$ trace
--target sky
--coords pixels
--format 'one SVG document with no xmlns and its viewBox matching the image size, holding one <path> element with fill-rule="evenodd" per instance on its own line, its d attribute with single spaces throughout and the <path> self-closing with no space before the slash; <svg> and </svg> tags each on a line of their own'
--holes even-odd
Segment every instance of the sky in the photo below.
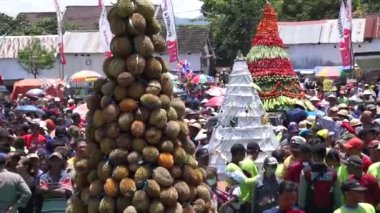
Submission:
<svg viewBox="0 0 380 213">
<path fill-rule="evenodd" d="M 20 12 L 50 12 L 55 11 L 53 3 L 53 0 L 0 0 L 0 12 L 5 13 L 11 16 L 16 16 Z M 175 16 L 182 18 L 195 18 L 201 16 L 200 7 L 202 6 L 202 2 L 198 0 L 172 0 L 174 9 Z M 62 9 L 68 5 L 97 5 L 99 0 L 59 0 L 61 5 Z M 104 0 L 105 4 L 109 5 L 116 2 L 116 0 Z M 160 0 L 151 0 L 159 4 Z"/>
</svg>

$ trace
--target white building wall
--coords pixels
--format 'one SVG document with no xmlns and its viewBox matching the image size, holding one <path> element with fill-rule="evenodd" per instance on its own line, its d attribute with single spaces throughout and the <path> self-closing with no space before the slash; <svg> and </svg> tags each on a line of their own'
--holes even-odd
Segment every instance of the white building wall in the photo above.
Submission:
<svg viewBox="0 0 380 213">
<path fill-rule="evenodd" d="M 294 68 L 303 69 L 312 69 L 316 66 L 337 66 L 341 65 L 341 57 L 340 52 L 336 44 L 300 44 L 298 45 L 287 45 L 287 51 L 293 64 Z M 358 44 L 353 44 L 354 53 L 380 51 L 380 40 L 378 39 L 371 42 L 367 42 Z"/>
</svg>

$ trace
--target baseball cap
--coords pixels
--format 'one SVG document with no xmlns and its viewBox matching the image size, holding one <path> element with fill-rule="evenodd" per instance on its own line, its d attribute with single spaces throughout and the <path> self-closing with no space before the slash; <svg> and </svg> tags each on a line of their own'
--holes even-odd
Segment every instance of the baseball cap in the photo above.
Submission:
<svg viewBox="0 0 380 213">
<path fill-rule="evenodd" d="M 353 138 L 347 141 L 343 146 L 347 149 L 351 149 L 353 148 L 358 149 L 362 149 L 364 144 L 362 140 L 358 138 L 354 137 L 356 138 Z"/>
<path fill-rule="evenodd" d="M 346 181 L 341 184 L 341 188 L 342 192 L 351 191 L 357 191 L 362 192 L 367 190 L 368 189 L 364 187 L 360 185 L 360 184 L 357 180 L 353 179 L 351 179 Z"/>
<path fill-rule="evenodd" d="M 240 152 L 246 152 L 246 151 L 245 147 L 241 144 L 234 144 L 231 148 L 230 150 L 231 154 L 237 153 Z"/>
<path fill-rule="evenodd" d="M 297 144 L 299 145 L 304 144 L 306 143 L 306 139 L 300 136 L 293 136 L 290 141 L 291 144 Z"/>
<path fill-rule="evenodd" d="M 355 156 L 351 156 L 347 158 L 349 159 L 341 161 L 346 165 L 349 166 L 361 167 L 363 164 L 363 163 L 362 159 L 358 156 L 354 155 Z"/>
<path fill-rule="evenodd" d="M 321 137 L 326 140 L 327 139 L 329 135 L 329 131 L 326 129 L 321 129 L 323 130 L 319 130 L 317 133 L 317 135 Z"/>
<path fill-rule="evenodd" d="M 39 156 L 35 153 L 30 153 L 32 154 L 28 154 L 27 157 L 29 159 L 34 159 L 32 158 L 39 159 Z"/>
<path fill-rule="evenodd" d="M 367 105 L 366 109 L 371 111 L 372 110 L 376 110 L 376 108 L 377 110 L 376 105 L 372 104 L 368 104 L 370 105 Z"/>
<path fill-rule="evenodd" d="M 277 159 L 273 157 L 266 157 L 264 161 L 264 165 L 277 165 L 278 163 Z"/>
<path fill-rule="evenodd" d="M 368 148 L 378 148 L 378 147 L 380 143 L 380 141 L 378 140 L 373 140 L 369 143 Z"/>
<path fill-rule="evenodd" d="M 262 152 L 262 150 L 260 148 L 259 144 L 256 142 L 251 142 L 247 144 L 247 152 L 255 152 L 257 151 Z"/>
<path fill-rule="evenodd" d="M 63 160 L 63 158 L 62 154 L 61 154 L 57 152 L 53 152 L 49 157 L 49 159 L 52 159 L 53 157 L 57 157 L 62 160 Z"/>
</svg>

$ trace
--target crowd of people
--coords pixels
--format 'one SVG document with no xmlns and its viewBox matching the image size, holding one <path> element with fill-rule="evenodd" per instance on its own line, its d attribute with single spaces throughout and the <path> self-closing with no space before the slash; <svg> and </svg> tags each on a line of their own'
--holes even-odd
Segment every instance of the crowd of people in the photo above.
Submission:
<svg viewBox="0 0 380 213">
<path fill-rule="evenodd" d="M 317 110 L 312 112 L 307 110 L 302 104 L 297 102 L 292 110 L 288 111 L 282 124 L 272 127 L 280 143 L 280 148 L 271 153 L 267 153 L 262 165 L 257 165 L 256 160 L 262 151 L 258 143 L 252 141 L 246 145 L 234 144 L 230 150 L 232 158 L 227 163 L 225 174 L 226 179 L 222 180 L 216 169 L 209 165 L 212 150 L 206 149 L 213 130 L 218 124 L 217 109 L 203 107 L 201 103 L 188 102 L 184 120 L 189 125 L 189 138 L 197 145 L 196 157 L 198 164 L 207 171 L 207 178 L 204 182 L 209 186 L 216 212 L 273 213 L 291 212 L 324 213 L 365 213 L 380 212 L 380 101 L 376 101 L 376 92 L 365 83 L 354 87 L 342 87 L 337 93 L 321 94 L 316 88 L 306 88 L 309 100 L 314 104 Z M 3 101 L 0 116 L 0 212 L 42 212 L 47 209 L 65 209 L 75 187 L 73 180 L 76 162 L 86 157 L 85 127 L 87 122 L 78 114 L 73 113 L 73 108 L 82 102 L 70 99 L 64 102 L 56 99 L 41 101 L 21 97 L 15 101 Z M 41 107 L 43 115 L 31 112 L 14 112 L 15 107 L 24 104 L 32 104 Z"/>
</svg>

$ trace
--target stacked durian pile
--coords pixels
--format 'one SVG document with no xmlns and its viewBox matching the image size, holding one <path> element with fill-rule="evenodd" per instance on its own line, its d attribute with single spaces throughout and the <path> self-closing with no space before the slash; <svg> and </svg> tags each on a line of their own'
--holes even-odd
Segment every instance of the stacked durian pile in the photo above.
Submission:
<svg viewBox="0 0 380 213">
<path fill-rule="evenodd" d="M 109 13 L 108 18 L 114 37 L 111 43 L 112 57 L 105 60 L 103 70 L 108 79 L 97 80 L 94 84 L 95 94 L 88 97 L 87 102 L 89 112 L 87 117 L 88 125 L 86 129 L 87 145 L 87 159 L 81 160 L 75 164 L 76 174 L 74 179 L 75 191 L 69 202 L 68 212 L 112 213 L 117 212 L 125 213 L 142 212 L 156 213 L 163 212 L 209 212 L 211 208 L 210 194 L 207 186 L 203 184 L 206 174 L 205 170 L 198 168 L 194 155 L 196 146 L 188 137 L 188 125 L 182 121 L 185 111 L 185 105 L 181 100 L 173 98 L 173 87 L 168 71 L 168 67 L 162 58 L 153 56 L 154 52 L 162 52 L 166 50 L 165 40 L 159 35 L 160 29 L 160 24 L 154 17 L 155 9 L 150 0 L 119 0 Z"/>
</svg>

